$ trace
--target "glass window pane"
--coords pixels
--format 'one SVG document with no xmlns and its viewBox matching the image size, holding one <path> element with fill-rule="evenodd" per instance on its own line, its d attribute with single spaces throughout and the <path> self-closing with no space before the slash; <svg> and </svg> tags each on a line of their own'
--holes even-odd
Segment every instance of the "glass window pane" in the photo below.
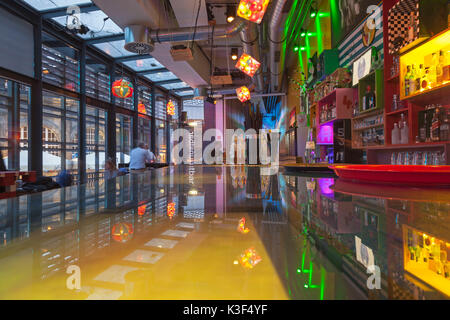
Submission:
<svg viewBox="0 0 450 320">
<path fill-rule="evenodd" d="M 158 72 L 158 73 L 147 75 L 145 77 L 154 82 L 164 81 L 168 80 L 172 80 L 177 79 L 177 76 L 175 75 L 171 72 Z"/>
<path fill-rule="evenodd" d="M 157 162 L 160 163 L 166 163 L 167 140 L 166 129 L 166 121 L 156 120 L 156 152 L 155 154 L 157 158 Z"/>
<path fill-rule="evenodd" d="M 108 42 L 96 44 L 93 45 L 96 46 L 96 47 L 112 57 L 116 58 L 119 57 L 135 55 L 133 53 L 128 51 L 124 48 L 125 40 L 120 40 L 118 41 Z"/>
<path fill-rule="evenodd" d="M 138 106 L 138 112 L 152 116 L 152 99 L 151 88 L 148 88 L 150 87 L 144 85 L 140 85 L 138 89 L 139 90 L 138 95 L 139 99 Z"/>
<path fill-rule="evenodd" d="M 155 59 L 153 58 L 150 58 L 146 59 L 138 59 L 134 61 L 128 61 L 124 63 L 127 66 L 136 71 L 152 70 L 164 68 L 164 66 Z"/>
<path fill-rule="evenodd" d="M 87 106 L 86 109 L 86 168 L 88 175 L 88 179 L 98 178 L 102 175 L 98 174 L 104 170 L 106 144 L 106 112 L 98 108 L 91 106 Z"/>
<path fill-rule="evenodd" d="M 43 80 L 53 85 L 67 89 L 72 91 L 79 92 L 79 56 L 78 51 L 68 46 L 64 43 L 46 34 L 43 34 L 42 55 L 42 68 Z"/>
<path fill-rule="evenodd" d="M 176 83 L 175 83 L 160 85 L 164 88 L 168 90 L 178 89 L 183 88 L 190 87 L 184 82 L 178 82 Z"/>
<path fill-rule="evenodd" d="M 132 142 L 131 138 L 132 118 L 127 116 L 120 114 L 116 116 L 116 155 L 117 167 L 121 163 L 129 163 L 130 159 L 130 154 Z"/>
<path fill-rule="evenodd" d="M 111 85 L 109 73 L 107 66 L 101 63 L 99 63 L 94 59 L 88 56 L 87 55 L 86 64 L 86 95 L 97 99 L 109 102 L 110 100 Z"/>
<path fill-rule="evenodd" d="M 7 170 L 15 170 L 28 171 L 28 127 L 29 115 L 28 115 L 30 100 L 30 87 L 6 79 L 0 78 L 0 150 Z M 14 102 L 17 98 L 20 102 L 19 110 L 16 113 Z"/>
<path fill-rule="evenodd" d="M 23 1 L 27 3 L 33 7 L 37 10 L 42 11 L 40 10 L 45 10 L 57 8 L 66 7 L 72 5 L 77 5 L 91 3 L 91 1 L 89 0 L 25 0 Z"/>
<path fill-rule="evenodd" d="M 107 16 L 103 11 L 99 10 L 90 12 L 82 13 L 81 14 L 80 20 L 83 25 L 87 27 L 90 31 L 85 34 L 76 34 L 80 37 L 86 39 L 104 36 L 123 33 L 122 29 L 110 19 L 104 20 Z M 67 17 L 65 14 L 64 16 L 53 18 L 53 20 L 63 26 L 67 26 Z"/>
</svg>

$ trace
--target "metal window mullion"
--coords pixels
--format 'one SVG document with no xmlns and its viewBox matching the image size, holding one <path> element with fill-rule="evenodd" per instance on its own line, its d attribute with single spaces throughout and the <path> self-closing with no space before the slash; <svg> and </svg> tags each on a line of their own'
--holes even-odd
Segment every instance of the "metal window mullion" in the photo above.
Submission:
<svg viewBox="0 0 450 320">
<path fill-rule="evenodd" d="M 62 170 L 66 170 L 66 147 L 67 149 L 66 142 L 66 99 L 67 99 L 64 95 L 63 100 L 63 111 L 61 117 L 61 150 L 61 166 Z"/>
</svg>

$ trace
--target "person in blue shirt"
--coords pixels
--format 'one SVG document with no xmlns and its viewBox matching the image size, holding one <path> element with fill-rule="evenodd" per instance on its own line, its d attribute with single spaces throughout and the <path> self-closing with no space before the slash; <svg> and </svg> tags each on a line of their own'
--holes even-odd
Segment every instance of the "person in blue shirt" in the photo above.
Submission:
<svg viewBox="0 0 450 320">
<path fill-rule="evenodd" d="M 150 163 L 154 161 L 154 154 L 152 158 L 150 151 L 146 149 L 145 148 L 145 143 L 141 142 L 138 145 L 138 147 L 132 150 L 130 156 L 130 162 L 129 167 L 132 173 L 133 172 L 142 172 L 146 170 L 146 163 Z"/>
</svg>

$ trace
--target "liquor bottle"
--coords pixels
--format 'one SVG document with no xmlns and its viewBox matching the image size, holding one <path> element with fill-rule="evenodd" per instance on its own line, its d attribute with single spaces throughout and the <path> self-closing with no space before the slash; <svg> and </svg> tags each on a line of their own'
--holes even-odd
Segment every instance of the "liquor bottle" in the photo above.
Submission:
<svg viewBox="0 0 450 320">
<path fill-rule="evenodd" d="M 402 127 L 400 137 L 401 135 L 401 144 L 408 144 L 409 142 L 409 129 L 408 125 L 406 121 L 404 121 Z"/>
<path fill-rule="evenodd" d="M 444 55 L 442 50 L 440 50 L 439 55 L 438 63 L 436 69 L 436 73 L 437 85 L 441 85 L 444 80 L 443 74 L 444 64 Z"/>
<path fill-rule="evenodd" d="M 420 64 L 415 78 L 415 87 L 417 91 L 421 89 L 421 80 L 424 74 L 424 71 L 423 64 Z"/>
<path fill-rule="evenodd" d="M 428 79 L 429 83 L 429 87 L 435 87 L 437 82 L 437 69 L 438 61 L 436 53 L 432 53 L 431 63 L 429 71 Z"/>
<path fill-rule="evenodd" d="M 393 145 L 395 144 L 399 144 L 399 140 L 400 130 L 397 123 L 394 123 L 394 127 L 391 133 L 391 141 Z"/>
<path fill-rule="evenodd" d="M 410 82 L 409 82 L 411 71 L 411 66 L 408 65 L 407 67 L 407 71 L 404 78 L 404 82 L 405 96 L 409 96 L 410 94 Z"/>
<path fill-rule="evenodd" d="M 439 141 L 440 137 L 440 131 L 439 133 L 440 128 L 439 109 L 440 108 L 436 108 L 432 119 L 430 130 L 430 136 L 432 141 L 435 142 Z"/>
<path fill-rule="evenodd" d="M 411 68 L 410 79 L 409 78 L 410 86 L 409 93 L 412 94 L 414 94 L 416 91 L 417 90 L 416 85 L 416 76 L 417 72 L 416 71 L 414 63 Z"/>
<path fill-rule="evenodd" d="M 443 81 L 450 81 L 450 63 L 449 50 L 448 50 L 443 53 L 444 56 L 443 61 L 444 59 L 443 76 Z"/>
<path fill-rule="evenodd" d="M 419 138 L 421 142 L 425 142 L 426 140 L 426 126 L 427 118 L 427 114 L 425 111 L 424 116 L 424 121 L 422 125 L 419 130 Z"/>
<path fill-rule="evenodd" d="M 440 127 L 440 141 L 449 141 L 450 139 L 450 125 L 449 121 L 448 110 L 446 110 L 445 107 L 442 113 L 441 113 L 443 116 L 442 123 Z"/>
<path fill-rule="evenodd" d="M 429 84 L 429 73 L 430 71 L 429 67 L 426 67 L 424 73 L 424 74 L 421 80 L 421 89 L 425 90 L 426 89 L 428 88 Z"/>
</svg>

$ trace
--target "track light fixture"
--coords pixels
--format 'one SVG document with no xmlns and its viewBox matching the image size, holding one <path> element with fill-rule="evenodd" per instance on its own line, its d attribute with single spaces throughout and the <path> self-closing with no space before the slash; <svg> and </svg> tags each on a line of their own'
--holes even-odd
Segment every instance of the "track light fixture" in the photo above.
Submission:
<svg viewBox="0 0 450 320">
<path fill-rule="evenodd" d="M 234 5 L 227 5 L 226 14 L 226 19 L 229 24 L 235 20 L 236 12 L 236 6 Z"/>
</svg>

